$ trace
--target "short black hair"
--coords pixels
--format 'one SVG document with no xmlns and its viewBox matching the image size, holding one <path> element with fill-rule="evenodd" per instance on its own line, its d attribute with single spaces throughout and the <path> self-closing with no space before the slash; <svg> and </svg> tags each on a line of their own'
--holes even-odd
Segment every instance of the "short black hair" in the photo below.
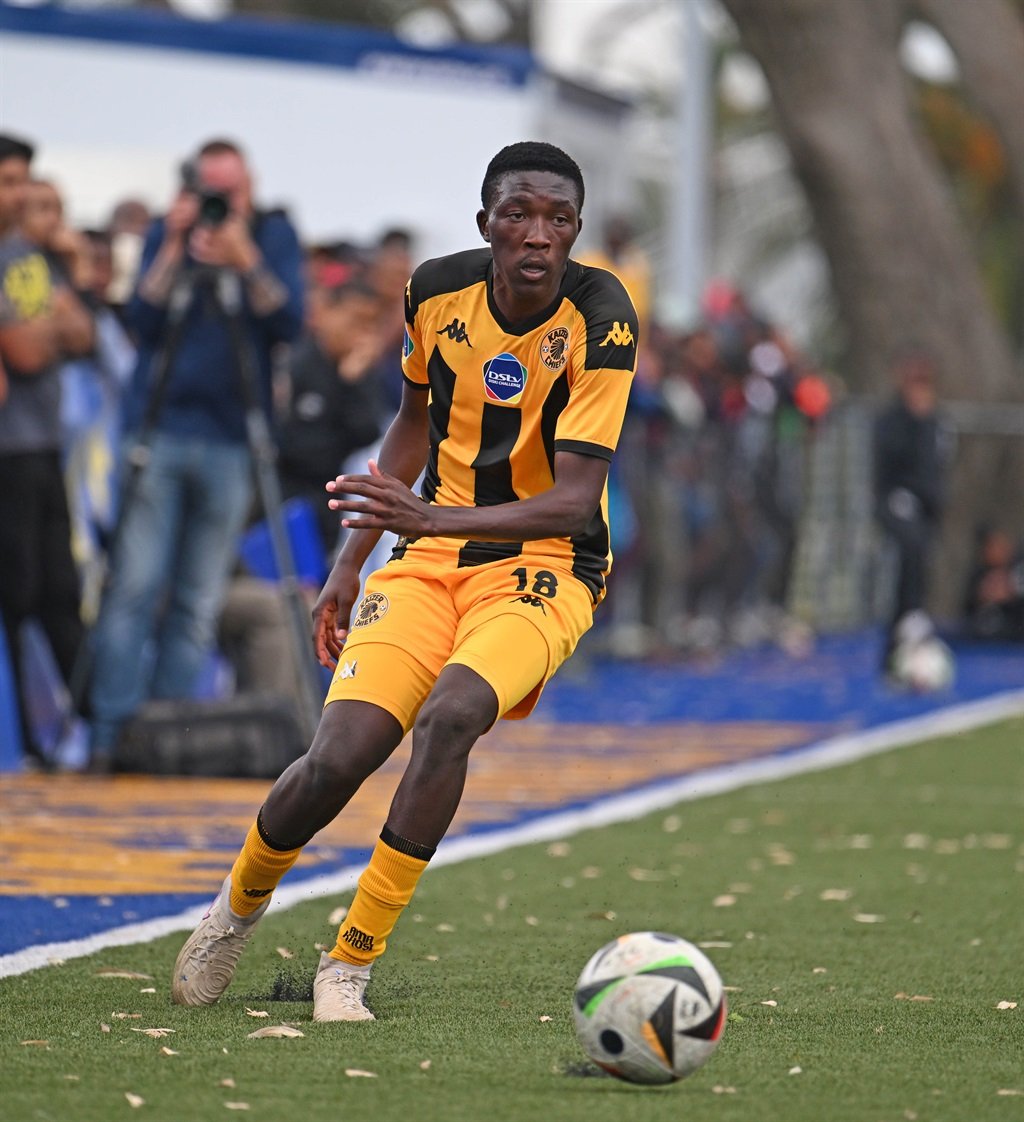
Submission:
<svg viewBox="0 0 1024 1122">
<path fill-rule="evenodd" d="M 15 158 L 21 159 L 30 164 L 34 156 L 34 146 L 26 140 L 9 134 L 0 133 L 0 162 Z"/>
<path fill-rule="evenodd" d="M 585 190 L 582 173 L 578 165 L 567 153 L 550 143 L 537 141 L 523 141 L 506 146 L 493 157 L 486 170 L 481 189 L 481 198 L 484 209 L 488 211 L 493 203 L 498 181 L 508 173 L 528 171 L 544 171 L 553 173 L 568 179 L 576 186 L 578 194 L 578 213 L 582 211 Z"/>
</svg>

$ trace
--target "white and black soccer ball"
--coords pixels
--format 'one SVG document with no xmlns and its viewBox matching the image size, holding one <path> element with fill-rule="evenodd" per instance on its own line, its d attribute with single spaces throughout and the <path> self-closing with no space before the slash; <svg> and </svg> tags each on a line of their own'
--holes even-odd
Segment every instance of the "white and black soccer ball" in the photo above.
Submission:
<svg viewBox="0 0 1024 1122">
<path fill-rule="evenodd" d="M 577 1036 L 586 1055 L 606 1071 L 626 1081 L 649 1084 L 670 1083 L 691 1074 L 708 1060 L 721 1039 L 726 1017 L 726 1004 L 721 978 L 710 960 L 694 945 L 678 936 L 654 932 L 638 932 L 621 936 L 598 950 L 585 966 L 577 982 L 574 997 L 574 1011 Z"/>
<path fill-rule="evenodd" d="M 938 692 L 951 688 L 955 678 L 955 661 L 951 650 L 942 640 L 933 635 L 916 642 L 910 641 L 898 645 L 892 659 L 892 675 L 898 684 L 909 690 L 920 693 Z"/>
</svg>

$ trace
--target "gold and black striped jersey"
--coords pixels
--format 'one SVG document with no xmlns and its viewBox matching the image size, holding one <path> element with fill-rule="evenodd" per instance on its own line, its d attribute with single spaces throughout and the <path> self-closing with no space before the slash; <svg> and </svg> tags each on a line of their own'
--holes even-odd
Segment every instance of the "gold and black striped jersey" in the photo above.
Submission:
<svg viewBox="0 0 1024 1122">
<path fill-rule="evenodd" d="M 415 271 L 407 288 L 403 375 L 415 387 L 429 391 L 429 455 L 422 492 L 424 500 L 444 506 L 490 506 L 528 498 L 553 487 L 554 455 L 561 450 L 611 459 L 619 436 L 637 358 L 637 316 L 623 285 L 609 272 L 570 261 L 554 303 L 527 321 L 510 324 L 493 301 L 491 251 L 482 248 L 428 261 Z M 400 541 L 395 556 L 435 554 L 461 566 L 481 564 L 501 558 L 522 557 L 526 563 L 560 562 L 590 588 L 595 603 L 602 599 L 611 559 L 606 490 L 599 508 L 583 534 L 516 543 L 424 538 Z"/>
</svg>

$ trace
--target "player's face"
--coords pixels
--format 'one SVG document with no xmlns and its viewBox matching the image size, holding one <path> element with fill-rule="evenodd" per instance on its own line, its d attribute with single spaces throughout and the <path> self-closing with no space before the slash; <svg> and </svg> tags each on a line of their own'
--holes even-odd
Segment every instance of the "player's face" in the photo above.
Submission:
<svg viewBox="0 0 1024 1122">
<path fill-rule="evenodd" d="M 562 280 L 569 254 L 581 228 L 576 187 L 571 180 L 551 172 L 510 172 L 498 182 L 491 208 L 478 214 L 478 225 L 484 239 L 490 243 L 494 265 L 494 295 L 504 313 L 512 319 L 522 318 L 542 309 L 554 299 Z"/>
</svg>

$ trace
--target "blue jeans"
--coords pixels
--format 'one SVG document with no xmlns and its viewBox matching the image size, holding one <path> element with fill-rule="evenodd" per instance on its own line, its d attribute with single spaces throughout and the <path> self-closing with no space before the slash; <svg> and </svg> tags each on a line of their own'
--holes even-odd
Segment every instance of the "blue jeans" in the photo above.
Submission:
<svg viewBox="0 0 1024 1122">
<path fill-rule="evenodd" d="M 157 433 L 152 437 L 150 462 L 141 472 L 136 492 L 125 514 L 96 631 L 90 699 L 93 718 L 92 741 L 94 753 L 110 753 L 122 724 L 146 698 L 188 698 L 209 655 L 227 582 L 252 499 L 251 461 L 247 446 Z"/>
</svg>

